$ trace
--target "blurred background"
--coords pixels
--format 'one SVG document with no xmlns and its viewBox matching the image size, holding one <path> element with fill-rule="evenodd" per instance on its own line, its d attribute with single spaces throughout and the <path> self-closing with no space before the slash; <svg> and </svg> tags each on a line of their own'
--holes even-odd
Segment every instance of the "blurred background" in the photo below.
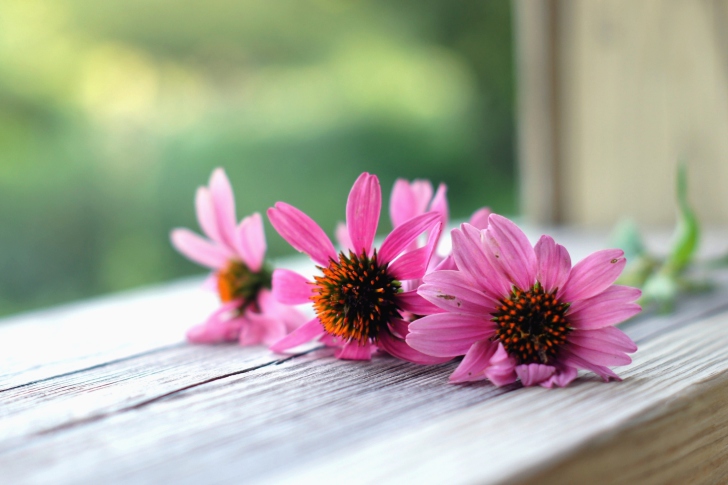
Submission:
<svg viewBox="0 0 728 485">
<path fill-rule="evenodd" d="M 380 175 L 386 203 L 395 177 L 424 178 L 448 184 L 453 218 L 464 218 L 482 204 L 509 215 L 517 213 L 513 12 L 510 1 L 456 2 L 445 0 L 286 0 L 266 1 L 212 0 L 205 2 L 181 0 L 0 0 L 0 315 L 35 308 L 204 272 L 171 250 L 167 234 L 176 225 L 197 229 L 193 203 L 196 186 L 205 184 L 213 167 L 224 166 L 235 188 L 239 216 L 265 209 L 282 199 L 306 211 L 331 233 L 344 214 L 345 198 L 356 176 L 364 170 Z M 267 226 L 270 256 L 293 254 L 293 250 Z M 379 231 L 390 227 L 386 210 Z"/>
</svg>

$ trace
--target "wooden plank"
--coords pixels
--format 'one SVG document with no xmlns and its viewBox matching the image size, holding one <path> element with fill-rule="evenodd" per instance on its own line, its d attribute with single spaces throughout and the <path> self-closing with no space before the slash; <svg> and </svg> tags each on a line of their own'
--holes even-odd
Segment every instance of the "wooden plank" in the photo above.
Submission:
<svg viewBox="0 0 728 485">
<path fill-rule="evenodd" d="M 499 390 L 485 383 L 452 387 L 445 381 L 455 364 L 422 367 L 378 357 L 371 363 L 339 362 L 324 350 L 276 364 L 252 368 L 243 359 L 239 368 L 250 370 L 210 381 L 160 399 L 154 399 L 182 384 L 181 374 L 191 374 L 191 382 L 236 369 L 237 362 L 227 367 L 221 364 L 241 350 L 230 347 L 191 348 L 189 355 L 177 348 L 163 363 L 148 362 L 149 356 L 139 357 L 136 365 L 125 362 L 0 394 L 10 410 L 9 420 L 35 424 L 2 424 L 0 447 L 0 468 L 11 481 L 66 483 L 87 480 L 151 482 L 204 480 L 213 472 L 219 482 L 265 479 L 287 481 L 345 476 L 351 481 L 363 481 L 463 477 L 462 482 L 509 479 L 527 463 L 535 468 L 553 460 L 604 432 L 611 432 L 658 408 L 689 387 L 725 370 L 728 336 L 724 305 L 719 316 L 694 326 L 695 314 L 632 322 L 630 333 L 642 330 L 644 343 L 633 364 L 619 372 L 628 377 L 622 384 L 600 384 L 589 377 L 564 390 L 519 389 L 516 385 Z M 476 457 L 489 455 L 505 444 L 515 455 L 509 463 L 515 468 L 498 465 L 505 457 L 483 464 Z M 712 295 L 713 303 L 690 311 L 719 312 L 726 301 L 721 295 Z M 261 349 L 246 349 L 253 362 Z M 428 475 L 443 465 L 446 475 Z M 672 328 L 688 325 L 665 335 L 660 328 Z M 68 409 L 79 409 L 79 413 L 69 418 Z M 419 460 L 433 461 L 433 466 L 418 464 Z M 601 417 L 599 411 L 617 409 Z M 533 450 L 521 453 L 519 445 Z M 43 408 L 33 415 L 35 406 Z"/>
</svg>

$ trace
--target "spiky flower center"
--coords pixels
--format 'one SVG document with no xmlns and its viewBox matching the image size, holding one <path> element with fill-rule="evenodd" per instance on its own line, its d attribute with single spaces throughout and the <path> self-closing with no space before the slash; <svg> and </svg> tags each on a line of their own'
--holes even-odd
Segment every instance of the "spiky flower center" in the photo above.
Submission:
<svg viewBox="0 0 728 485">
<path fill-rule="evenodd" d="M 516 360 L 519 365 L 532 363 L 549 364 L 553 363 L 572 328 L 565 316 L 568 304 L 559 302 L 556 296 L 556 291 L 547 294 L 538 283 L 526 292 L 514 287 L 509 296 L 501 300 L 493 319 L 498 324 L 493 340 L 501 342 L 509 355 Z"/>
<path fill-rule="evenodd" d="M 236 300 L 242 300 L 244 305 L 250 305 L 255 301 L 260 290 L 264 288 L 271 288 L 272 275 L 268 269 L 263 268 L 258 272 L 251 271 L 244 263 L 237 261 L 230 261 L 226 267 L 218 272 L 217 285 L 220 298 L 222 302 L 228 302 Z"/>
<path fill-rule="evenodd" d="M 319 267 L 323 276 L 316 276 L 312 299 L 314 303 L 314 310 L 328 333 L 348 341 L 356 340 L 362 345 L 370 340 L 376 341 L 382 331 L 392 319 L 401 317 L 395 296 L 400 288 L 400 283 L 388 274 L 388 265 L 378 263 L 376 250 L 371 257 L 364 253 L 357 255 L 350 251 L 348 256 L 341 252 L 337 261 L 331 259 L 328 267 Z"/>
</svg>

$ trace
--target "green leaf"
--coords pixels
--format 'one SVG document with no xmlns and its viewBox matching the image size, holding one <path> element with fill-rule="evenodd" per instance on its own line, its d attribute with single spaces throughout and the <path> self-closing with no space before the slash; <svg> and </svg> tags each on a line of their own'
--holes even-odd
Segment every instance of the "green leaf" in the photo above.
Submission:
<svg viewBox="0 0 728 485">
<path fill-rule="evenodd" d="M 664 269 L 667 274 L 674 275 L 680 274 L 692 260 L 698 245 L 700 231 L 697 219 L 687 200 L 687 172 L 685 164 L 680 164 L 678 168 L 677 179 L 677 189 L 678 219 L 671 250 L 667 258 Z"/>
</svg>

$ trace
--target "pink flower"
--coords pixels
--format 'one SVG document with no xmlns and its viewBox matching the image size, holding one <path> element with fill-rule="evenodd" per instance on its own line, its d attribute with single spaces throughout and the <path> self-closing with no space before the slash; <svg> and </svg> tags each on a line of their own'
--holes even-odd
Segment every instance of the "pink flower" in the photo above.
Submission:
<svg viewBox="0 0 728 485">
<path fill-rule="evenodd" d="M 207 239 L 187 229 L 174 229 L 171 234 L 171 241 L 175 248 L 189 259 L 213 270 L 211 281 L 218 291 L 222 305 L 202 324 L 192 327 L 187 334 L 189 341 L 197 343 L 210 343 L 237 340 L 244 346 L 261 343 L 269 344 L 278 340 L 305 321 L 305 317 L 296 310 L 276 301 L 269 290 L 271 286 L 271 272 L 264 265 L 266 246 L 261 215 L 257 213 L 243 219 L 238 226 L 236 218 L 234 196 L 229 180 L 222 169 L 218 168 L 213 173 L 208 187 L 199 187 L 196 197 L 196 205 L 198 221 Z"/>
<path fill-rule="evenodd" d="M 356 181 L 349 195 L 346 210 L 346 226 L 349 244 L 348 253 L 337 253 L 332 243 L 321 228 L 308 216 L 296 208 L 281 202 L 268 210 L 269 218 L 276 231 L 296 249 L 309 255 L 322 273 L 311 281 L 296 273 L 280 269 L 273 273 L 273 293 L 278 300 L 287 304 L 298 304 L 312 302 L 316 317 L 273 345 L 270 349 L 280 352 L 319 338 L 324 342 L 337 347 L 336 358 L 369 361 L 373 351 L 379 348 L 399 358 L 418 363 L 437 363 L 449 360 L 425 355 L 410 348 L 405 342 L 407 322 L 401 319 L 401 311 L 419 312 L 420 308 L 432 306 L 413 291 L 401 292 L 402 282 L 423 277 L 441 228 L 436 213 L 422 214 L 404 223 L 390 233 L 377 250 L 373 245 L 381 210 L 381 189 L 376 176 L 364 172 Z M 404 252 L 417 237 L 429 229 L 431 234 L 425 247 L 408 252 Z"/>
<path fill-rule="evenodd" d="M 632 340 L 614 325 L 635 315 L 642 309 L 634 302 L 640 295 L 640 290 L 613 284 L 625 265 L 623 251 L 615 249 L 595 252 L 572 267 L 568 251 L 548 236 L 543 236 L 533 248 L 525 235 L 513 222 L 501 216 L 490 215 L 488 229 L 479 230 L 467 223 L 452 231 L 454 259 L 458 270 L 437 271 L 427 275 L 418 291 L 420 295 L 447 312 L 426 316 L 411 323 L 407 343 L 421 352 L 440 357 L 466 356 L 450 378 L 453 383 L 487 378 L 497 385 L 506 385 L 520 379 L 523 385 L 565 386 L 577 376 L 577 369 L 590 369 L 606 381 L 620 378 L 606 366 L 629 364 L 631 360 L 627 354 L 638 349 Z"/>
</svg>

